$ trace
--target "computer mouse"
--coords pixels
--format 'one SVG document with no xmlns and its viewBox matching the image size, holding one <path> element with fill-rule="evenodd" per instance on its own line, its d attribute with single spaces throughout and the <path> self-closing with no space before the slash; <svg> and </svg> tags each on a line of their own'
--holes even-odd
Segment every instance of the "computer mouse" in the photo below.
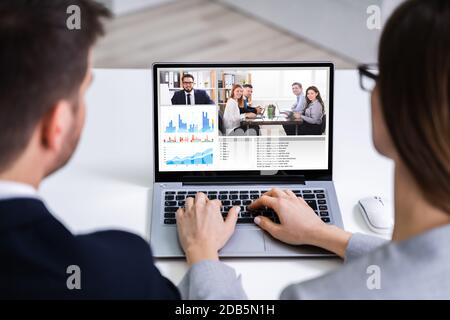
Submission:
<svg viewBox="0 0 450 320">
<path fill-rule="evenodd" d="M 371 230 L 377 233 L 383 234 L 387 234 L 391 233 L 394 223 L 393 217 L 392 210 L 391 206 L 387 205 L 385 201 L 381 197 L 377 196 L 373 196 L 371 197 L 367 197 L 359 200 L 358 204 L 362 215 L 368 226 Z"/>
</svg>

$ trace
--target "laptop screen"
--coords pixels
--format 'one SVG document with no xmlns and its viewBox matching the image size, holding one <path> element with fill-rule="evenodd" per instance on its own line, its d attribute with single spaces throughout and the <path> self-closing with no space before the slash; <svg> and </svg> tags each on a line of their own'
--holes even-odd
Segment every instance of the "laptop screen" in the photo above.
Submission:
<svg viewBox="0 0 450 320">
<path fill-rule="evenodd" d="M 154 65 L 155 112 L 157 165 L 157 172 L 190 172 L 194 173 L 217 172 L 280 172 L 318 170 L 329 170 L 330 160 L 330 107 L 332 107 L 332 79 L 333 65 L 329 63 L 271 63 L 269 64 L 204 64 L 166 64 Z"/>
</svg>

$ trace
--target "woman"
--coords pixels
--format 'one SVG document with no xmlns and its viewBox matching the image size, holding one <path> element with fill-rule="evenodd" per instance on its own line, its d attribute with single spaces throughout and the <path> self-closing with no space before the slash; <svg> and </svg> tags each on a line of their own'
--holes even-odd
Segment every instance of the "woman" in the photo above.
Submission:
<svg viewBox="0 0 450 320">
<path fill-rule="evenodd" d="M 317 279 L 289 286 L 281 293 L 281 298 L 294 299 L 431 299 L 450 299 L 450 293 L 450 158 L 450 45 L 450 2 L 446 0 L 409 0 L 400 6 L 386 24 L 380 41 L 379 54 L 379 76 L 371 75 L 377 81 L 371 97 L 373 141 L 377 151 L 395 161 L 395 224 L 391 242 L 386 242 L 377 238 L 359 234 L 352 234 L 337 227 L 324 224 L 304 202 L 289 191 L 274 189 L 254 202 L 253 208 L 264 205 L 274 208 L 280 219 L 280 224 L 274 224 L 265 217 L 257 217 L 254 222 L 280 240 L 292 244 L 308 244 L 318 246 L 334 252 L 348 262 L 339 269 Z M 217 204 L 206 201 L 204 206 L 201 202 L 204 195 L 198 194 L 193 208 L 193 200 L 187 201 L 187 209 L 178 211 L 180 239 L 192 267 L 188 275 L 180 288 L 184 297 L 193 298 L 245 298 L 241 284 L 233 270 L 218 261 L 217 250 L 223 246 L 232 234 L 237 209 L 230 210 L 226 221 L 222 222 Z M 369 287 L 367 269 L 372 266 L 378 267 L 381 278 L 381 286 L 374 290 Z M 206 270 L 208 274 L 208 285 L 198 292 L 186 288 L 195 289 Z M 226 290 L 214 286 L 214 282 L 227 284 Z M 423 92 L 427 92 L 426 107 L 422 98 Z"/>
<path fill-rule="evenodd" d="M 298 130 L 298 135 L 322 135 L 322 118 L 324 114 L 324 104 L 319 91 L 316 86 L 309 86 L 306 91 L 306 105 L 300 116 L 303 121 Z"/>
<path fill-rule="evenodd" d="M 239 84 L 235 84 L 232 86 L 230 98 L 228 99 L 226 104 L 223 118 L 226 135 L 228 135 L 236 129 L 242 127 L 240 122 L 246 118 L 255 118 L 256 115 L 253 113 L 245 113 L 241 114 L 239 110 L 244 108 L 243 87 Z"/>
</svg>

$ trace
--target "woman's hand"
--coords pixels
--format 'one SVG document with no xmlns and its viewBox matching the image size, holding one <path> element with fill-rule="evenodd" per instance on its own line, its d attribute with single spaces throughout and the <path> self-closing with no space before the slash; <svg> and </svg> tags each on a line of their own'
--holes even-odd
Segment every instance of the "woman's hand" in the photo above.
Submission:
<svg viewBox="0 0 450 320">
<path fill-rule="evenodd" d="M 230 238 L 234 231 L 240 207 L 233 207 L 228 213 L 226 220 L 224 221 L 220 212 L 221 204 L 220 200 L 209 200 L 205 194 L 198 192 L 195 198 L 187 197 L 185 203 L 185 208 L 180 208 L 176 213 L 179 240 L 184 251 L 189 265 L 191 265 L 202 260 L 218 260 L 218 250 L 222 248 Z"/>
<path fill-rule="evenodd" d="M 250 210 L 265 206 L 273 209 L 277 214 L 281 224 L 276 224 L 266 217 L 262 216 L 255 217 L 255 223 L 272 235 L 275 238 L 286 243 L 296 245 L 306 244 L 318 246 L 333 252 L 344 258 L 346 248 L 351 234 L 341 229 L 323 222 L 302 198 L 298 198 L 292 191 L 274 188 L 252 203 L 249 207 Z"/>
<path fill-rule="evenodd" d="M 256 118 L 256 114 L 251 112 L 245 114 L 246 118 L 251 119 L 252 119 Z"/>
</svg>

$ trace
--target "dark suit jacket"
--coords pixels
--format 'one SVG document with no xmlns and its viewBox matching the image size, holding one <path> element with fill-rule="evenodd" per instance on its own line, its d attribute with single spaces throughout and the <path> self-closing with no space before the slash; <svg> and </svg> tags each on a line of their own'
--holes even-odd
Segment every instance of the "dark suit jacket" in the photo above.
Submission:
<svg viewBox="0 0 450 320">
<path fill-rule="evenodd" d="M 194 92 L 195 104 L 200 104 L 211 105 L 215 104 L 211 99 L 205 90 L 194 89 Z M 179 91 L 175 92 L 171 100 L 172 104 L 175 105 L 186 105 L 186 97 L 184 89 Z"/>
<path fill-rule="evenodd" d="M 257 112 L 256 108 L 250 107 L 248 104 L 248 100 L 245 96 L 244 98 L 244 108 L 239 108 L 240 112 L 240 114 L 247 113 L 253 113 L 257 114 Z"/>
<path fill-rule="evenodd" d="M 170 281 L 163 277 L 155 267 L 149 245 L 140 236 L 120 231 L 104 231 L 75 236 L 50 214 L 42 201 L 34 199 L 17 199 L 0 201 L 0 299 L 179 299 L 180 295 L 177 289 Z M 77 265 L 80 269 L 80 290 L 67 288 L 67 280 L 74 272 L 66 273 L 69 265 Z"/>
</svg>

